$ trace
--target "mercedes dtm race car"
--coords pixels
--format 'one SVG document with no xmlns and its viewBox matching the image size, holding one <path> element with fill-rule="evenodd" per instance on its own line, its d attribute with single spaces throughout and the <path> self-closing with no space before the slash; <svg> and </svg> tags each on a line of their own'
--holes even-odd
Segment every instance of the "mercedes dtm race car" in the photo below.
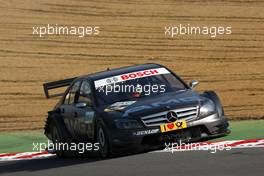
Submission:
<svg viewBox="0 0 264 176">
<path fill-rule="evenodd" d="M 225 135 L 229 133 L 228 124 L 227 120 L 224 115 L 223 107 L 217 95 L 212 91 L 207 91 L 202 93 L 198 93 L 192 90 L 198 83 L 198 81 L 193 81 L 188 85 L 174 73 L 170 69 L 158 64 L 145 64 L 109 70 L 101 72 L 64 80 L 57 81 L 43 84 L 46 98 L 58 96 L 62 97 L 52 111 L 49 112 L 45 127 L 45 135 L 55 143 L 89 143 L 98 143 L 99 150 L 102 157 L 107 157 L 121 152 L 151 149 L 163 145 L 167 142 L 174 142 L 183 141 L 188 142 Z M 68 86 L 67 90 L 61 94 L 51 94 L 50 90 L 62 87 Z M 68 151 L 56 150 L 57 156 L 65 156 Z"/>
</svg>

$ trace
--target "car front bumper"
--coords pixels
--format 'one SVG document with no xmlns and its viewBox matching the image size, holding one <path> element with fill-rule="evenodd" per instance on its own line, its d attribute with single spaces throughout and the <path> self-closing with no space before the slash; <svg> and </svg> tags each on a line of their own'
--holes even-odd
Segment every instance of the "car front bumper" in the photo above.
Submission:
<svg viewBox="0 0 264 176">
<path fill-rule="evenodd" d="M 115 130 L 111 132 L 111 139 L 113 148 L 125 149 L 132 148 L 134 149 L 139 148 L 152 148 L 158 146 L 164 145 L 165 142 L 175 141 L 194 142 L 204 139 L 217 137 L 225 135 L 230 133 L 230 130 L 228 128 L 229 125 L 225 117 L 220 117 L 216 114 L 212 114 L 204 118 L 188 122 L 187 123 L 187 128 L 163 133 L 160 131 L 160 127 L 145 127 L 141 129 L 127 130 Z"/>
</svg>

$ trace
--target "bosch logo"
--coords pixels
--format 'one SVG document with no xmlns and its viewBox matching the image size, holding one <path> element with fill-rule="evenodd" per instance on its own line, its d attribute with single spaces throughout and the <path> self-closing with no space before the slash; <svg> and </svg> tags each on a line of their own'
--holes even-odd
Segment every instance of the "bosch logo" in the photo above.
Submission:
<svg viewBox="0 0 264 176">
<path fill-rule="evenodd" d="M 177 113 L 175 112 L 171 111 L 166 114 L 166 118 L 167 118 L 169 122 L 175 122 L 178 118 Z"/>
<path fill-rule="evenodd" d="M 124 80 L 134 79 L 143 77 L 148 76 L 159 74 L 158 69 L 153 69 L 151 70 L 147 70 L 136 72 L 131 73 L 127 74 L 121 75 L 121 79 Z"/>
</svg>

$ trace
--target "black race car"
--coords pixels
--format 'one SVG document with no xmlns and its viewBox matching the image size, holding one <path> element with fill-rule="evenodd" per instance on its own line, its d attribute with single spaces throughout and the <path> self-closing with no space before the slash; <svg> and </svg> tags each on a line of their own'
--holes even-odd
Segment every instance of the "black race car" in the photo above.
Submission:
<svg viewBox="0 0 264 176">
<path fill-rule="evenodd" d="M 58 96 L 63 96 L 51 112 L 49 112 L 45 127 L 45 135 L 56 144 L 73 144 L 86 143 L 99 144 L 94 148 L 98 148 L 102 157 L 107 157 L 118 153 L 122 153 L 128 151 L 146 150 L 161 146 L 168 142 L 176 142 L 180 141 L 189 142 L 198 141 L 202 139 L 216 137 L 228 134 L 229 132 L 227 119 L 225 118 L 222 105 L 217 95 L 212 91 L 208 91 L 201 93 L 194 92 L 193 89 L 198 83 L 198 81 L 193 81 L 188 85 L 174 73 L 164 66 L 157 64 L 144 64 L 140 65 L 108 70 L 101 72 L 64 80 L 57 81 L 43 84 L 46 98 Z M 56 89 L 64 86 L 68 86 L 67 90 L 63 94 L 59 93 L 50 95 L 50 89 Z M 70 152 L 68 147 L 67 150 L 56 149 L 57 156 L 66 156 Z"/>
</svg>

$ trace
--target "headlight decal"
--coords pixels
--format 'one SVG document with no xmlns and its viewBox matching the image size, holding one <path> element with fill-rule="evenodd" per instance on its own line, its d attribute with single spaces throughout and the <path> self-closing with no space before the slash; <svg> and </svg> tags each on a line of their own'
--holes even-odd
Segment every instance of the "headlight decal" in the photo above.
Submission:
<svg viewBox="0 0 264 176">
<path fill-rule="evenodd" d="M 141 123 L 136 120 L 132 119 L 118 119 L 120 120 L 115 120 L 115 124 L 118 129 L 136 129 L 141 128 L 143 127 Z"/>
<path fill-rule="evenodd" d="M 215 113 L 216 110 L 214 102 L 212 100 L 208 100 L 206 101 L 201 103 L 201 105 L 199 113 L 199 117 L 202 118 L 204 117 L 212 114 Z"/>
</svg>

